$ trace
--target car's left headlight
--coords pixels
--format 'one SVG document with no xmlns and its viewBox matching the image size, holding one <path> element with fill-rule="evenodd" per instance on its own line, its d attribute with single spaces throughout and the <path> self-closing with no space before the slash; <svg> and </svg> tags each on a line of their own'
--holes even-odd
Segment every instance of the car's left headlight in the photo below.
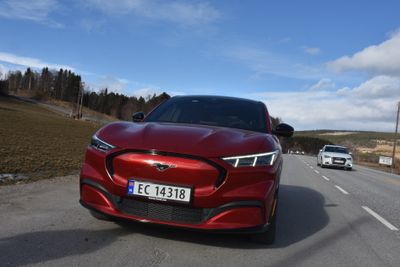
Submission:
<svg viewBox="0 0 400 267">
<path fill-rule="evenodd" d="M 95 135 L 92 136 L 92 137 L 90 146 L 96 149 L 101 151 L 106 152 L 116 147 L 112 145 L 107 143 L 99 138 Z"/>
<path fill-rule="evenodd" d="M 350 161 L 353 159 L 350 157 L 345 158 Z"/>
<path fill-rule="evenodd" d="M 276 150 L 276 151 L 264 153 L 255 154 L 239 156 L 227 157 L 222 158 L 224 161 L 230 164 L 234 167 L 238 167 L 253 166 L 251 167 L 260 166 L 272 166 L 277 158 L 279 154 L 279 150 Z"/>
</svg>

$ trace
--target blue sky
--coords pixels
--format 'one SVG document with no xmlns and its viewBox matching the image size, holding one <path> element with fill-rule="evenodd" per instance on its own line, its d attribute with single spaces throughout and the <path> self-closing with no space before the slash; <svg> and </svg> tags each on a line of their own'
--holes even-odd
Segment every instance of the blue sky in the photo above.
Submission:
<svg viewBox="0 0 400 267">
<path fill-rule="evenodd" d="M 400 101 L 400 8 L 399 1 L 195 1 L 129 0 L 113 1 L 97 0 L 79 1 L 35 0 L 0 1 L 0 72 L 5 73 L 9 70 L 48 66 L 54 68 L 67 67 L 82 75 L 88 88 L 95 90 L 107 87 L 112 90 L 129 95 L 144 95 L 166 91 L 170 95 L 185 94 L 209 94 L 237 96 L 262 100 L 268 105 L 271 115 L 278 116 L 298 129 L 332 129 L 394 131 L 396 101 Z"/>
</svg>

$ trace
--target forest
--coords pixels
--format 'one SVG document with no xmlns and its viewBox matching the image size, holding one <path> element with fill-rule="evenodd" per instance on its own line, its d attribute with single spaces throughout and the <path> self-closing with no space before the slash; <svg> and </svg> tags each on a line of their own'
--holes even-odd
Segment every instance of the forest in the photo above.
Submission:
<svg viewBox="0 0 400 267">
<path fill-rule="evenodd" d="M 143 97 L 127 96 L 123 94 L 114 93 L 111 88 L 104 88 L 97 92 L 87 87 L 79 74 L 74 73 L 71 70 L 61 69 L 57 71 L 45 67 L 40 72 L 27 68 L 25 72 L 17 71 L 9 71 L 0 81 L 0 93 L 5 95 L 10 94 L 26 96 L 42 101 L 51 100 L 59 100 L 72 103 L 74 108 L 73 116 L 79 118 L 81 115 L 82 106 L 123 120 L 130 120 L 133 113 L 137 111 L 142 111 L 147 113 L 164 101 L 171 97 L 165 92 L 159 95 L 150 95 Z M 0 77 L 4 76 L 0 72 Z"/>
</svg>

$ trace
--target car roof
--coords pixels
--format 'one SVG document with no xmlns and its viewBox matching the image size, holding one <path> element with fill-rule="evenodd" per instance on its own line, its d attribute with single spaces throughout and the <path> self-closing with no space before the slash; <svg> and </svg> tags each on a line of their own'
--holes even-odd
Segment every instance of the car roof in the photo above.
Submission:
<svg viewBox="0 0 400 267">
<path fill-rule="evenodd" d="M 262 104 L 265 105 L 262 101 L 258 101 L 244 98 L 234 97 L 229 96 L 211 95 L 181 95 L 179 96 L 174 96 L 171 98 L 184 98 L 191 99 L 195 98 L 200 99 L 222 99 L 229 100 L 246 101 L 252 103 Z"/>
</svg>

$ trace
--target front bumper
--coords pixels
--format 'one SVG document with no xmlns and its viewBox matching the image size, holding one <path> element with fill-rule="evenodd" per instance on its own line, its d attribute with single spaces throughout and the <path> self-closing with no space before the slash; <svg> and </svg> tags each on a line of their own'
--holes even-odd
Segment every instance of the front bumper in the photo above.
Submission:
<svg viewBox="0 0 400 267">
<path fill-rule="evenodd" d="M 351 168 L 353 167 L 352 160 L 348 160 L 346 159 L 344 163 L 337 163 L 332 159 L 334 158 L 323 158 L 322 161 L 322 165 L 325 166 L 339 167 L 344 168 Z"/>
<path fill-rule="evenodd" d="M 249 233 L 263 232 L 268 228 L 268 224 L 264 218 L 264 204 L 259 201 L 238 201 L 225 204 L 215 208 L 203 209 L 169 205 L 163 203 L 138 200 L 116 196 L 107 191 L 102 185 L 89 179 L 81 179 L 81 196 L 80 203 L 85 207 L 89 209 L 112 217 L 145 223 L 150 223 L 197 230 L 202 230 L 222 232 Z M 142 208 L 130 209 L 124 206 L 124 202 L 133 203 L 141 203 Z"/>
<path fill-rule="evenodd" d="M 282 167 L 282 160 L 281 156 L 271 168 L 255 167 L 234 168 L 223 160 L 201 158 L 192 156 L 153 151 L 119 151 L 106 154 L 89 147 L 86 153 L 86 157 L 80 173 L 80 203 L 86 207 L 110 216 L 136 221 L 202 230 L 233 231 L 245 229 L 258 230 L 263 230 L 269 221 Z M 144 180 L 160 183 L 182 185 L 193 186 L 194 190 L 190 204 L 172 204 L 148 200 L 141 200 L 127 196 L 127 188 L 128 180 L 132 177 L 138 177 Z M 176 164 L 179 168 L 172 168 L 165 172 L 160 172 L 147 163 L 153 160 L 159 162 L 168 162 Z"/>
</svg>

